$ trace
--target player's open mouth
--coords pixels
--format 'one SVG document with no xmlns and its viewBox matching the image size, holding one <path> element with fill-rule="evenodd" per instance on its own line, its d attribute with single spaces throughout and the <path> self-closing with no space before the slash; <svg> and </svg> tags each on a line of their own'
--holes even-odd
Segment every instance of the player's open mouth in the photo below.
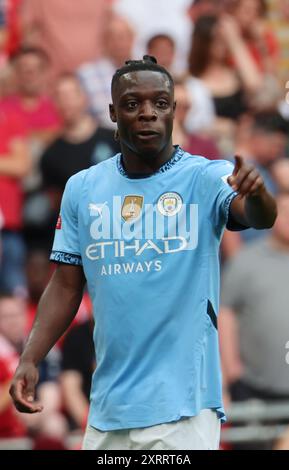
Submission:
<svg viewBox="0 0 289 470">
<path fill-rule="evenodd" d="M 137 133 L 137 136 L 142 139 L 145 140 L 151 139 L 156 137 L 160 134 L 159 133 L 152 130 L 142 130 Z"/>
</svg>

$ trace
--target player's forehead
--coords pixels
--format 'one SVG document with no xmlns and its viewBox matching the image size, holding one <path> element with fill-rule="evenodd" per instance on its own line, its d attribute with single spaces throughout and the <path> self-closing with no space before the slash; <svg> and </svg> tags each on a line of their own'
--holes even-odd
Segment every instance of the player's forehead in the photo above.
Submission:
<svg viewBox="0 0 289 470">
<path fill-rule="evenodd" d="M 173 94 L 173 87 L 167 75 L 163 73 L 158 71 L 144 70 L 135 71 L 123 74 L 119 79 L 116 90 L 116 93 L 119 98 L 129 94 L 136 94 L 149 93 L 154 94 L 157 92 L 163 92 L 169 94 Z"/>
</svg>

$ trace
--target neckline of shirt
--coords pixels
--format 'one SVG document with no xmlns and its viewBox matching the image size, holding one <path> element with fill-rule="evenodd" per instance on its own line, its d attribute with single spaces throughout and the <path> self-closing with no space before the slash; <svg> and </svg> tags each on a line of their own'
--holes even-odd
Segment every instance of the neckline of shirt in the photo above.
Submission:
<svg viewBox="0 0 289 470">
<path fill-rule="evenodd" d="M 125 169 L 123 165 L 122 158 L 122 153 L 117 154 L 116 159 L 116 168 L 119 174 L 128 180 L 133 181 L 137 181 L 146 180 L 154 177 L 164 173 L 171 169 L 175 164 L 179 162 L 185 153 L 183 149 L 180 146 L 176 145 L 174 147 L 175 149 L 169 161 L 165 162 L 156 172 L 147 175 L 143 174 L 134 174 L 128 173 Z"/>
</svg>

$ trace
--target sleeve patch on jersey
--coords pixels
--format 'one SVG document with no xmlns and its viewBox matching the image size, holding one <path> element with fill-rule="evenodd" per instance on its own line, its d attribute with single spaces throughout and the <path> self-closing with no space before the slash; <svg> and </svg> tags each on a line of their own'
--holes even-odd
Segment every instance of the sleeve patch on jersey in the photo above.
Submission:
<svg viewBox="0 0 289 470">
<path fill-rule="evenodd" d="M 62 226 L 62 222 L 61 215 L 59 215 L 57 221 L 56 226 L 56 230 L 60 230 Z"/>
<path fill-rule="evenodd" d="M 50 260 L 56 262 L 65 264 L 69 264 L 78 266 L 82 266 L 82 260 L 80 255 L 73 254 L 62 252 L 56 251 L 52 251 L 51 255 L 50 256 Z"/>
</svg>

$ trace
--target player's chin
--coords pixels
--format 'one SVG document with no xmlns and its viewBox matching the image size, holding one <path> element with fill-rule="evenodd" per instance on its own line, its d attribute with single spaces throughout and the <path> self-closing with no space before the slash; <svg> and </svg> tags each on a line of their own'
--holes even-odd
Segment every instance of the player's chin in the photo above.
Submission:
<svg viewBox="0 0 289 470">
<path fill-rule="evenodd" d="M 145 159 L 148 160 L 153 160 L 158 157 L 159 153 L 159 149 L 153 148 L 149 149 L 142 149 L 139 154 Z"/>
<path fill-rule="evenodd" d="M 154 158 L 154 156 L 157 156 L 161 150 L 162 147 L 159 142 L 151 141 L 147 141 L 145 142 L 139 143 L 135 146 L 138 154 L 143 156 L 146 157 Z"/>
</svg>

